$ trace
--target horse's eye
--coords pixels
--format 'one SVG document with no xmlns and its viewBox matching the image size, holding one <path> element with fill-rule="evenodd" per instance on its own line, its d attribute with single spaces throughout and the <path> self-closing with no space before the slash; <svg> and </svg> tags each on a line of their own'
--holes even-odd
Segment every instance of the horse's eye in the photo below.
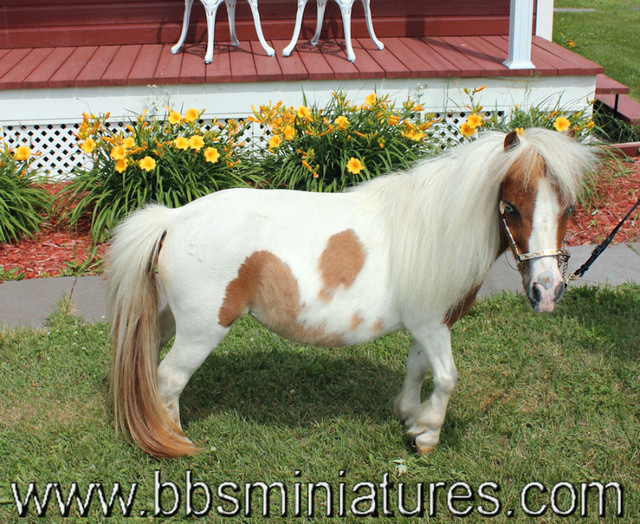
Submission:
<svg viewBox="0 0 640 524">
<path fill-rule="evenodd" d="M 510 203 L 506 201 L 501 201 L 500 205 L 502 214 L 506 213 L 513 216 L 519 216 L 519 211 Z"/>
<path fill-rule="evenodd" d="M 575 209 L 575 205 L 571 205 L 566 209 L 565 214 L 567 216 L 571 216 L 573 213 Z"/>
</svg>

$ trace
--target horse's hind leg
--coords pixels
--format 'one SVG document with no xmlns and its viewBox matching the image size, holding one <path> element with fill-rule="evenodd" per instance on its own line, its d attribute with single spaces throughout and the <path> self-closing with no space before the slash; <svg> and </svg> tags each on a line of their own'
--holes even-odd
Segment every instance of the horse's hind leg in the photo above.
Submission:
<svg viewBox="0 0 640 524">
<path fill-rule="evenodd" d="M 407 373 L 402 391 L 396 403 L 396 410 L 405 420 L 408 434 L 414 437 L 418 453 L 425 454 L 432 450 L 438 442 L 442 425 L 444 421 L 449 400 L 456 384 L 457 372 L 452 355 L 449 329 L 443 323 L 436 327 L 422 328 L 412 331 L 415 340 L 407 362 Z M 423 404 L 419 403 L 421 385 L 428 368 L 432 368 L 434 387 L 431 395 Z"/>
<path fill-rule="evenodd" d="M 213 349 L 217 346 L 230 329 L 208 322 L 205 329 L 192 323 L 185 325 L 178 322 L 175 340 L 170 350 L 160 364 L 158 371 L 160 394 L 168 411 L 180 426 L 179 407 L 179 397 L 192 375 L 200 366 Z"/>
</svg>

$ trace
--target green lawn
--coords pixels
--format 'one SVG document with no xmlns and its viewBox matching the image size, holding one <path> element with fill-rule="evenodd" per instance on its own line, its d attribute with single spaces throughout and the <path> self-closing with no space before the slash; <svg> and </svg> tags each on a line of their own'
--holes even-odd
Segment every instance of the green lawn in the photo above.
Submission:
<svg viewBox="0 0 640 524">
<path fill-rule="evenodd" d="M 554 12 L 554 41 L 566 47 L 569 41 L 573 41 L 575 45 L 572 50 L 604 66 L 607 75 L 630 87 L 630 96 L 640 101 L 640 0 L 555 0 L 555 6 L 561 8 L 593 8 L 596 12 Z"/>
<path fill-rule="evenodd" d="M 204 512 L 211 494 L 208 521 L 219 521 L 219 512 L 238 513 L 230 522 L 257 521 L 263 506 L 260 483 L 282 482 L 286 492 L 287 522 L 307 522 L 308 485 L 312 482 L 314 509 L 319 521 L 353 522 L 355 512 L 370 515 L 358 522 L 406 522 L 398 508 L 401 488 L 406 509 L 416 508 L 417 491 L 421 489 L 425 516 L 434 511 L 436 522 L 452 522 L 447 496 L 456 482 L 449 505 L 456 512 L 472 511 L 471 522 L 480 520 L 479 509 L 500 515 L 493 522 L 556 522 L 551 505 L 551 489 L 558 484 L 553 501 L 558 511 L 578 511 L 584 499 L 588 517 L 579 522 L 597 522 L 598 499 L 595 487 L 581 494 L 582 483 L 618 483 L 623 494 L 621 523 L 640 521 L 640 286 L 625 286 L 615 289 L 570 289 L 552 315 L 533 315 L 522 296 L 508 295 L 480 302 L 453 330 L 454 353 L 459 371 L 459 384 L 452 400 L 439 447 L 429 457 L 417 457 L 408 447 L 401 424 L 391 415 L 391 403 L 401 384 L 410 337 L 401 332 L 369 344 L 343 349 L 320 349 L 292 344 L 266 331 L 250 319 L 242 319 L 192 379 L 182 398 L 185 432 L 206 450 L 194 458 L 156 461 L 115 435 L 107 402 L 108 345 L 105 325 L 89 325 L 61 313 L 53 316 L 47 332 L 20 331 L 0 334 L 0 522 L 19 522 L 12 484 L 24 503 L 30 482 L 36 482 L 40 498 L 51 482 L 46 522 L 149 522 L 153 513 L 170 513 L 176 499 L 170 481 L 180 489 L 180 504 L 170 522 L 186 519 L 187 474 L 194 487 L 192 512 Z M 55 493 L 60 489 L 63 511 L 74 482 L 84 505 L 91 483 L 99 483 L 109 497 L 118 484 L 126 498 L 133 489 L 132 516 L 146 518 L 124 519 L 117 503 L 110 519 L 104 519 L 97 490 L 84 519 L 75 501 L 64 520 Z M 613 521 L 618 508 L 615 485 L 605 491 L 606 522 Z M 280 517 L 281 490 L 275 483 L 268 498 L 271 516 Z M 539 518 L 527 517 L 520 505 L 520 494 L 527 484 L 529 510 L 544 512 Z M 327 519 L 326 489 L 332 489 L 333 519 Z M 34 522 L 37 511 L 32 501 L 26 511 Z M 296 492 L 303 501 L 296 519 Z M 370 516 L 375 495 L 378 517 Z M 345 518 L 340 517 L 342 495 Z M 155 508 L 156 492 L 162 504 Z"/>
</svg>

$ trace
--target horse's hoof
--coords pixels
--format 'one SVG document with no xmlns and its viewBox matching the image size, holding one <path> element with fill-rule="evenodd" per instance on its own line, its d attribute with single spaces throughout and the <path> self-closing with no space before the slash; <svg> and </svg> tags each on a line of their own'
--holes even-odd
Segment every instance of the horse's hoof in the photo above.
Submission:
<svg viewBox="0 0 640 524">
<path fill-rule="evenodd" d="M 437 442 L 434 443 L 432 436 L 431 438 L 425 433 L 423 433 L 418 435 L 414 438 L 412 443 L 415 450 L 418 455 L 424 456 L 431 452 L 436 448 Z"/>
<path fill-rule="evenodd" d="M 435 449 L 435 446 L 427 445 L 420 445 L 420 444 L 416 442 L 415 445 L 416 451 L 418 455 L 423 456 L 427 455 Z"/>
</svg>

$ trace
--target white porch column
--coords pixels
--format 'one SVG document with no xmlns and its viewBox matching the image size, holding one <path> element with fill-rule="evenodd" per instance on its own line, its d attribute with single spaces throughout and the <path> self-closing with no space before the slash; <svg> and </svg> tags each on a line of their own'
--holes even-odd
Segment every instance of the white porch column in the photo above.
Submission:
<svg viewBox="0 0 640 524">
<path fill-rule="evenodd" d="M 511 0 L 510 5 L 509 55 L 504 65 L 510 69 L 533 69 L 535 67 L 531 61 L 531 47 L 532 33 L 533 11 L 533 0 Z"/>
<path fill-rule="evenodd" d="M 553 20 L 554 0 L 537 0 L 536 17 L 536 23 L 535 34 L 547 40 L 552 41 L 553 27 Z"/>
</svg>

